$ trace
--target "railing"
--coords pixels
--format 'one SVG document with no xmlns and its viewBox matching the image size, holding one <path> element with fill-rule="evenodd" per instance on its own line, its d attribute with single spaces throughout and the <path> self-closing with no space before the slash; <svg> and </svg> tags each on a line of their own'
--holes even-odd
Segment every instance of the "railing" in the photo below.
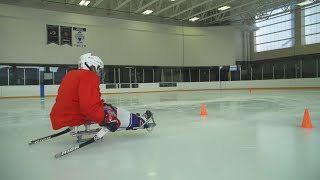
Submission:
<svg viewBox="0 0 320 180">
<path fill-rule="evenodd" d="M 274 79 L 312 78 L 318 78 L 320 73 L 319 64 L 320 58 L 318 57 L 297 60 L 265 62 L 255 62 L 245 65 L 218 66 L 202 67 L 157 67 L 135 66 L 131 67 L 119 66 L 109 66 L 105 67 L 105 72 L 102 76 L 101 83 L 106 84 L 111 88 L 137 88 L 138 83 L 160 83 L 160 86 L 165 87 L 174 87 L 176 82 L 200 82 L 223 81 L 263 80 Z M 71 70 L 78 68 L 74 65 L 59 65 L 55 66 L 43 65 L 23 65 L 25 66 L 4 64 L 0 66 L 0 86 L 25 85 L 38 85 L 42 82 L 46 85 L 56 85 L 60 84 L 65 74 Z"/>
</svg>

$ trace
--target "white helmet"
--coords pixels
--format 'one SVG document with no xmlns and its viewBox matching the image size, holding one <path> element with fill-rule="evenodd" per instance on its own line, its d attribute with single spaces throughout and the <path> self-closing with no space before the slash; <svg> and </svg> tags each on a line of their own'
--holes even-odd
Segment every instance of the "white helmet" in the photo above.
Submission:
<svg viewBox="0 0 320 180">
<path fill-rule="evenodd" d="M 90 67 L 94 66 L 95 67 L 97 72 L 105 67 L 104 66 L 104 65 L 102 61 L 99 57 L 94 55 L 91 53 L 87 53 L 80 56 L 79 66 L 79 69 L 85 69 L 90 70 Z"/>
</svg>

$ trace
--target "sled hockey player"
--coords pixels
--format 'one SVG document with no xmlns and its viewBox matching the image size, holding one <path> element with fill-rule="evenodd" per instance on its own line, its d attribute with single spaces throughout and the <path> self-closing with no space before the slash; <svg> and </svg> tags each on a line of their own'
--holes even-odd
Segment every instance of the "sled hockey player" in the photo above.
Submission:
<svg viewBox="0 0 320 180">
<path fill-rule="evenodd" d="M 50 113 L 50 117 L 53 129 L 56 130 L 66 127 L 71 127 L 94 123 L 106 128 L 110 131 L 113 132 L 117 131 L 119 127 L 130 129 L 144 125 L 144 128 L 148 128 L 148 124 L 144 122 L 153 116 L 149 110 L 141 117 L 138 115 L 121 108 L 117 108 L 105 103 L 101 98 L 100 87 L 99 89 L 100 81 L 100 77 L 103 71 L 104 65 L 101 59 L 91 53 L 80 55 L 79 69 L 68 72 L 63 79 L 60 85 L 56 99 L 56 101 Z"/>
<path fill-rule="evenodd" d="M 80 56 L 79 69 L 68 72 L 63 79 L 60 85 L 56 99 L 56 101 L 50 113 L 51 124 L 53 129 L 56 130 L 66 127 L 63 131 L 37 139 L 31 141 L 27 144 L 32 145 L 69 133 L 81 140 L 82 135 L 95 135 L 92 138 L 82 143 L 56 154 L 54 158 L 59 158 L 99 140 L 108 132 L 114 132 L 118 130 L 130 130 L 145 129 L 148 131 L 152 131 L 156 124 L 153 118 L 153 114 L 148 110 L 140 117 L 141 115 L 132 113 L 124 109 L 115 107 L 110 104 L 105 103 L 101 98 L 100 87 L 100 77 L 102 73 L 104 65 L 100 58 L 90 53 Z M 93 130 L 89 130 L 90 124 L 96 124 L 100 125 L 100 128 Z M 84 125 L 86 129 L 85 131 L 78 131 L 78 126 L 82 125 Z"/>
</svg>

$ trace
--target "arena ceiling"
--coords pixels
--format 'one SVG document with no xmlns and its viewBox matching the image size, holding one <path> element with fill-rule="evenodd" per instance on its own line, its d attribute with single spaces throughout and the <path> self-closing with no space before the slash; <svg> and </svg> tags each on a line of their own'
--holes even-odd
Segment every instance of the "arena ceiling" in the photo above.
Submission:
<svg viewBox="0 0 320 180">
<path fill-rule="evenodd" d="M 269 18 L 272 10 L 281 8 L 283 10 L 281 13 L 290 11 L 300 7 L 296 5 L 307 0 L 90 0 L 89 2 L 83 1 L 81 6 L 79 3 L 83 0 L 0 0 L 0 2 L 17 5 L 34 7 L 44 9 L 54 10 L 66 12 L 78 13 L 116 18 L 169 24 L 191 26 L 212 26 L 236 24 L 237 25 L 252 25 L 256 18 L 263 19 Z M 309 0 L 311 5 L 319 2 L 319 0 Z M 226 10 L 221 10 L 222 6 Z M 195 21 L 190 21 L 193 17 Z M 273 13 L 272 16 L 277 15 Z"/>
</svg>

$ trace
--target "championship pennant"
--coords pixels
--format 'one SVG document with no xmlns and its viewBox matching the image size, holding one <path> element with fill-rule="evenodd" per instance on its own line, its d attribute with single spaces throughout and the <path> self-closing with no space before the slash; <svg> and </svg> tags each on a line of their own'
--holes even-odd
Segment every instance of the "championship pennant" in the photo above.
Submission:
<svg viewBox="0 0 320 180">
<path fill-rule="evenodd" d="M 71 27 L 61 26 L 60 27 L 60 39 L 61 45 L 62 45 L 66 44 L 72 46 L 72 29 Z"/>
<path fill-rule="evenodd" d="M 73 27 L 73 46 L 80 47 L 86 47 L 86 28 Z"/>
<path fill-rule="evenodd" d="M 47 25 L 47 44 L 49 44 L 53 43 L 59 45 L 59 26 L 57 25 Z"/>
</svg>

